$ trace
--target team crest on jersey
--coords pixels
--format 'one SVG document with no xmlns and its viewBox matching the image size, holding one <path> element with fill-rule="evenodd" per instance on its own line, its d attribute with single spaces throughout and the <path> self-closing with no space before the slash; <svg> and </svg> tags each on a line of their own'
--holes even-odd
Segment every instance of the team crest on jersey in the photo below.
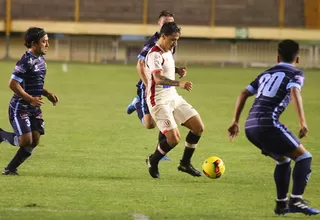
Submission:
<svg viewBox="0 0 320 220">
<path fill-rule="evenodd" d="M 170 127 L 171 123 L 170 120 L 167 119 L 163 121 L 164 128 L 165 127 Z"/>
<path fill-rule="evenodd" d="M 37 115 L 36 118 L 37 119 L 42 119 L 42 113 L 41 113 Z"/>
<path fill-rule="evenodd" d="M 37 66 L 39 65 L 35 65 L 34 68 L 35 73 L 36 72 L 40 71 L 39 67 Z"/>
<path fill-rule="evenodd" d="M 35 61 L 35 60 L 30 57 L 28 63 L 28 64 L 33 65 L 34 65 Z"/>
<path fill-rule="evenodd" d="M 26 113 L 21 113 L 20 115 L 21 119 L 24 119 L 29 118 L 28 114 Z"/>
</svg>

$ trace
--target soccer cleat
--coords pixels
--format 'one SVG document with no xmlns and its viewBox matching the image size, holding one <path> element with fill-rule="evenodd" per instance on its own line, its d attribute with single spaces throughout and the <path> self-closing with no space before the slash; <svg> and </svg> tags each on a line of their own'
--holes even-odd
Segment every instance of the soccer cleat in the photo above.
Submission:
<svg viewBox="0 0 320 220">
<path fill-rule="evenodd" d="M 197 177 L 201 176 L 201 172 L 200 172 L 193 167 L 191 163 L 187 164 L 183 164 L 181 161 L 178 167 L 178 170 L 184 172 L 185 172 L 193 176 Z"/>
<path fill-rule="evenodd" d="M 128 105 L 127 110 L 127 114 L 132 114 L 136 109 L 135 104 L 140 101 L 140 97 L 139 96 L 135 96 L 131 103 Z"/>
<path fill-rule="evenodd" d="M 277 215 L 283 215 L 289 212 L 288 200 L 286 201 L 276 201 L 276 206 L 274 210 L 274 213 Z"/>
<path fill-rule="evenodd" d="M 309 205 L 307 201 L 302 199 L 303 198 L 290 198 L 289 205 L 289 212 L 292 213 L 302 213 L 306 215 L 316 215 L 320 213 L 320 211 L 316 209 L 309 207 Z"/>
<path fill-rule="evenodd" d="M 4 169 L 2 172 L 2 175 L 20 175 L 18 174 L 16 169 L 14 170 L 12 170 L 5 168 Z"/>
<path fill-rule="evenodd" d="M 151 176 L 151 177 L 155 178 L 159 178 L 160 176 L 158 169 L 158 166 L 157 165 L 153 165 L 150 163 L 150 159 L 152 155 L 148 156 L 146 159 L 146 163 L 148 166 L 149 173 Z"/>
</svg>

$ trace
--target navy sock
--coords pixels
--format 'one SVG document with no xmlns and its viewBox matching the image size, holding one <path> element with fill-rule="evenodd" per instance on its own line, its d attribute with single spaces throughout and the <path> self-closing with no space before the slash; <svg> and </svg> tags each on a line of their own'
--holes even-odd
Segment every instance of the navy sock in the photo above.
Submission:
<svg viewBox="0 0 320 220">
<path fill-rule="evenodd" d="M 287 194 L 289 189 L 291 174 L 290 158 L 288 158 L 284 161 L 280 163 L 278 161 L 274 171 L 274 178 L 277 190 L 277 198 L 278 200 L 282 200 L 287 198 Z"/>
<path fill-rule="evenodd" d="M 20 145 L 18 143 L 18 137 L 15 133 L 9 132 L 2 130 L 0 130 L 0 141 L 4 141 L 12 145 L 12 146 L 16 146 Z"/>
<path fill-rule="evenodd" d="M 194 135 L 190 130 L 188 134 L 186 137 L 185 148 L 181 162 L 183 164 L 190 164 L 190 161 L 193 154 L 197 146 L 197 144 L 201 136 Z"/>
<path fill-rule="evenodd" d="M 160 131 L 158 136 L 158 140 L 159 144 L 162 140 L 166 140 L 166 136 Z"/>
<path fill-rule="evenodd" d="M 296 163 L 294 167 L 293 174 L 293 184 L 292 195 L 295 196 L 302 196 L 303 194 L 311 174 L 311 167 L 312 157 L 310 153 L 308 152 L 298 157 L 295 161 Z"/>
<path fill-rule="evenodd" d="M 165 139 L 160 142 L 159 143 L 155 151 L 150 159 L 150 163 L 157 165 L 162 158 L 163 157 L 171 150 L 174 149 L 168 143 L 166 139 Z"/>
<path fill-rule="evenodd" d="M 30 158 L 33 148 L 29 147 L 20 147 L 13 159 L 10 162 L 7 166 L 6 168 L 10 170 L 16 170 L 29 156 Z"/>
</svg>

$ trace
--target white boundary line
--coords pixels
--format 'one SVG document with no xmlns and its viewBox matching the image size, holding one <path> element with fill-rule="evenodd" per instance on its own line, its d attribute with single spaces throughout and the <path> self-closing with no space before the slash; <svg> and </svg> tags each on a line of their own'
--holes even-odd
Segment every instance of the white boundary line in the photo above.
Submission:
<svg viewBox="0 0 320 220">
<path fill-rule="evenodd" d="M 27 207 L 25 208 L 0 208 L 0 210 L 6 211 L 21 212 L 39 212 L 37 211 L 56 213 L 101 213 L 120 214 L 130 214 L 125 212 L 110 211 L 106 211 L 90 210 L 66 210 L 50 209 L 46 209 L 35 207 Z M 149 216 L 146 215 L 141 213 L 133 213 L 130 215 L 132 215 L 134 220 L 150 220 Z"/>
</svg>

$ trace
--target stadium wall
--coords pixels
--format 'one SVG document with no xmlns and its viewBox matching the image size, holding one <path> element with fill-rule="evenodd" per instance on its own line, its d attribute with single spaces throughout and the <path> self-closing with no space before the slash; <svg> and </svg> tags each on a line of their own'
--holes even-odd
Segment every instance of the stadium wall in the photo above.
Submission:
<svg viewBox="0 0 320 220">
<path fill-rule="evenodd" d="M 247 67 L 252 66 L 256 66 L 265 67 L 273 65 L 276 61 L 276 49 L 277 41 L 232 40 L 192 39 L 183 38 L 179 40 L 177 51 L 175 58 L 180 65 L 197 64 L 226 66 L 231 65 Z M 47 56 L 48 60 L 56 61 L 71 62 L 106 63 L 135 63 L 137 60 L 137 55 L 140 51 L 144 42 L 143 40 L 136 41 L 122 40 L 118 37 L 102 36 L 77 36 L 73 35 L 62 38 L 52 38 L 50 41 L 50 50 Z M 319 47 L 312 44 L 302 43 L 300 52 L 301 58 L 301 62 L 300 66 L 306 68 L 320 68 L 320 59 L 319 61 L 320 53 Z M 10 39 L 10 50 L 9 52 L 10 58 L 18 59 L 25 50 L 22 37 L 15 37 Z M 5 47 L 4 49 L 3 38 L 0 42 L 0 56 L 4 55 Z"/>
</svg>

